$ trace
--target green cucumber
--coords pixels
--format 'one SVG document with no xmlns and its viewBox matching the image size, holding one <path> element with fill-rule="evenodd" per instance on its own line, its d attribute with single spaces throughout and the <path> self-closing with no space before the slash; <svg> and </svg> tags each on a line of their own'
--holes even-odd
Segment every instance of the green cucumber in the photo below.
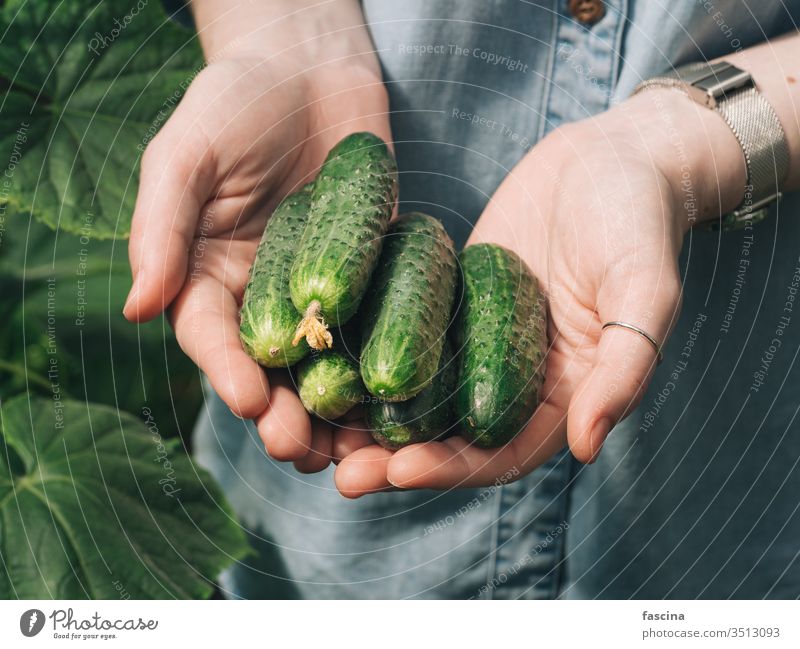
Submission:
<svg viewBox="0 0 800 649">
<path fill-rule="evenodd" d="M 343 139 L 329 153 L 315 182 L 307 225 L 299 245 L 290 276 L 290 290 L 293 303 L 303 316 L 293 342 L 299 342 L 304 336 L 312 348 L 323 349 L 332 346 L 332 337 L 326 325 L 343 325 L 356 311 L 381 253 L 382 239 L 392 214 L 397 195 L 397 167 L 391 152 L 380 138 L 370 133 L 355 133 Z"/>
<path fill-rule="evenodd" d="M 393 222 L 385 239 L 384 248 L 362 309 L 358 315 L 365 324 L 361 352 L 361 372 L 366 388 L 374 395 L 386 400 L 407 400 L 428 386 L 437 370 L 452 309 L 457 281 L 457 260 L 452 241 L 439 221 L 422 213 L 408 213 Z"/>
<path fill-rule="evenodd" d="M 292 342 L 300 317 L 290 298 L 289 287 L 289 277 L 297 245 L 305 227 L 311 196 L 312 185 L 308 184 L 296 193 L 286 197 L 276 209 L 268 221 L 256 254 L 244 295 L 240 316 L 240 338 L 247 353 L 263 366 L 270 368 L 291 366 L 308 354 L 311 348 L 305 343 L 293 347 Z"/>
<path fill-rule="evenodd" d="M 399 402 L 385 402 L 376 397 L 367 397 L 365 408 L 365 419 L 374 439 L 383 447 L 394 450 L 410 444 L 430 441 L 440 438 L 452 427 L 454 394 L 456 386 L 457 373 L 451 345 L 446 343 L 442 352 L 439 367 L 430 385 L 410 400 Z"/>
<path fill-rule="evenodd" d="M 454 329 L 458 351 L 459 383 L 455 401 L 456 413 L 465 436 L 480 447 L 496 447 L 509 442 L 526 424 L 538 405 L 538 394 L 544 379 L 546 345 L 546 311 L 544 298 L 536 279 L 522 260 L 513 252 L 493 244 L 478 244 L 466 248 L 460 255 L 463 283 L 463 296 Z"/>
<path fill-rule="evenodd" d="M 365 390 L 360 375 L 357 359 L 350 353 L 348 345 L 344 344 L 341 349 L 319 351 L 315 350 L 297 366 L 297 387 L 302 403 L 309 412 L 325 420 L 335 419 L 345 414 L 355 405 L 364 401 Z"/>
</svg>

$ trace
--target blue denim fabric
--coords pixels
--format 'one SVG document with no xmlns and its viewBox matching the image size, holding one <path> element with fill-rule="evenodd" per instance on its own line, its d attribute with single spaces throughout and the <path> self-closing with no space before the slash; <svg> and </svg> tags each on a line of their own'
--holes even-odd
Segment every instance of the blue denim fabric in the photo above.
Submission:
<svg viewBox="0 0 800 649">
<path fill-rule="evenodd" d="M 682 260 L 685 284 L 684 309 L 643 405 L 613 431 L 596 465 L 579 467 L 566 452 L 517 482 L 485 489 L 381 494 L 349 502 L 335 493 L 331 470 L 307 477 L 267 457 L 252 425 L 234 418 L 213 393 L 195 434 L 197 459 L 217 477 L 248 531 L 257 554 L 225 573 L 222 583 L 233 597 L 396 598 L 797 597 L 800 593 L 799 549 L 800 437 L 796 422 L 800 373 L 796 364 L 799 312 L 784 327 L 780 348 L 759 380 L 755 379 L 777 330 L 800 254 L 799 197 L 789 195 L 769 221 L 743 233 L 691 233 Z M 681 63 L 715 57 L 788 31 L 800 18 L 800 1 L 745 3 L 733 0 L 659 2 L 608 0 L 601 22 L 587 28 L 570 18 L 566 0 L 544 2 L 427 0 L 365 0 L 364 6 L 390 94 L 393 131 L 401 177 L 402 210 L 420 209 L 441 218 L 460 247 L 502 178 L 537 140 L 558 125 L 594 114 L 627 97 L 638 81 Z"/>
</svg>

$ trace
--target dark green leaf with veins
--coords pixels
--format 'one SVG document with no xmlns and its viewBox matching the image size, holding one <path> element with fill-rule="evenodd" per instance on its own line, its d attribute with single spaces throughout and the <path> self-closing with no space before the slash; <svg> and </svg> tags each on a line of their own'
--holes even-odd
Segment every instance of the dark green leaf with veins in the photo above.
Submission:
<svg viewBox="0 0 800 649">
<path fill-rule="evenodd" d="M 108 407 L 65 400 L 57 407 L 55 400 L 22 396 L 5 403 L 0 411 L 3 430 L 0 442 L 0 598 L 118 598 L 122 592 L 132 598 L 194 598 L 208 596 L 212 591 L 212 581 L 229 563 L 247 553 L 244 536 L 218 489 L 205 471 L 193 465 L 176 441 L 163 440 L 137 418 Z"/>
<path fill-rule="evenodd" d="M 3 37 L 0 43 L 0 77 L 7 90 L 0 103 L 0 210 L 31 214 L 52 227 L 78 233 L 90 220 L 93 238 L 127 237 L 135 199 L 141 151 L 168 116 L 203 61 L 194 34 L 170 21 L 157 2 L 147 2 L 137 14 L 138 4 L 76 0 L 54 2 L 47 0 L 10 0 L 0 10 Z"/>
</svg>

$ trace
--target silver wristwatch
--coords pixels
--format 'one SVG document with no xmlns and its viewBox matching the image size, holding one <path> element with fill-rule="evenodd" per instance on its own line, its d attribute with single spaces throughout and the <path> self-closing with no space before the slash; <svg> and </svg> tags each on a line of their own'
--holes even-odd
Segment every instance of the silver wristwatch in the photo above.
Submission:
<svg viewBox="0 0 800 649">
<path fill-rule="evenodd" d="M 696 102 L 720 113 L 740 143 L 745 159 L 747 179 L 744 200 L 732 213 L 723 216 L 719 224 L 723 229 L 735 229 L 758 222 L 766 216 L 769 205 L 781 198 L 780 190 L 787 176 L 789 167 L 789 153 L 785 132 L 775 111 L 758 90 L 750 74 L 725 61 L 715 63 L 695 63 L 679 68 L 672 73 L 646 80 L 636 87 L 633 94 L 652 87 L 668 87 L 681 91 Z"/>
</svg>

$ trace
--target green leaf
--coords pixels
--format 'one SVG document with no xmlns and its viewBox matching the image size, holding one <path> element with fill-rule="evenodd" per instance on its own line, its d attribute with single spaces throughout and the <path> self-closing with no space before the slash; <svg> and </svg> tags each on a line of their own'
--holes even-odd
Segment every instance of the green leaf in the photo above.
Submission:
<svg viewBox="0 0 800 649">
<path fill-rule="evenodd" d="M 108 277 L 112 272 L 123 277 L 130 277 L 130 270 L 127 260 L 127 246 L 125 241 L 98 240 L 87 234 L 76 235 L 62 230 L 56 231 L 36 220 L 28 218 L 15 220 L 13 225 L 0 238 L 0 282 L 40 282 L 49 278 L 82 279 L 88 277 Z"/>
<path fill-rule="evenodd" d="M 131 284 L 126 241 L 101 241 L 52 229 L 30 218 L 27 223 L 6 231 L 0 239 L 0 289 L 4 298 L 0 304 L 0 399 L 31 390 L 47 395 L 52 391 L 48 374 L 54 365 L 64 393 L 81 400 L 104 403 L 137 413 L 146 405 L 170 432 L 189 433 L 202 401 L 199 370 L 180 350 L 169 327 L 162 318 L 138 326 L 126 321 L 120 313 Z"/>
<path fill-rule="evenodd" d="M 125 238 L 128 234 L 138 181 L 138 164 L 142 150 L 168 116 L 202 65 L 202 56 L 194 34 L 170 21 L 156 1 L 126 5 L 108 0 L 101 2 L 85 0 L 10 0 L 0 11 L 0 76 L 8 89 L 0 102 L 0 157 L 7 166 L 0 165 L 0 218 L 17 213 L 31 214 L 51 227 L 76 233 L 90 229 L 93 238 Z"/>
<path fill-rule="evenodd" d="M 176 441 L 163 440 L 153 421 L 146 425 L 131 415 L 103 406 L 23 395 L 5 403 L 0 412 L 3 429 L 0 446 L 0 598 L 118 598 L 124 592 L 131 598 L 204 598 L 212 592 L 212 580 L 234 560 L 243 557 L 247 551 L 244 535 L 218 488 L 206 472 L 193 465 Z"/>
</svg>

